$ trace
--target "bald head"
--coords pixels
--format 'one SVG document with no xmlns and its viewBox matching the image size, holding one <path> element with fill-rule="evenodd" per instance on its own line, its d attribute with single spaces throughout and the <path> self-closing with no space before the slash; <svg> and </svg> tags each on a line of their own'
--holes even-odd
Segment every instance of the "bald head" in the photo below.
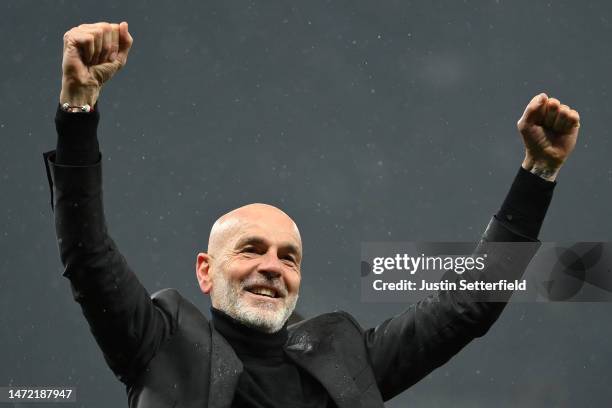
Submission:
<svg viewBox="0 0 612 408">
<path fill-rule="evenodd" d="M 233 210 L 221 216 L 214 224 L 210 232 L 208 244 L 208 253 L 214 256 L 220 252 L 224 247 L 233 243 L 237 237 L 247 233 L 247 230 L 252 227 L 257 227 L 261 228 L 263 232 L 268 232 L 272 233 L 275 231 L 287 233 L 291 234 L 299 247 L 300 253 L 302 248 L 301 238 L 298 227 L 292 219 L 284 212 L 278 208 L 269 204 L 257 203 L 252 203 Z"/>
</svg>

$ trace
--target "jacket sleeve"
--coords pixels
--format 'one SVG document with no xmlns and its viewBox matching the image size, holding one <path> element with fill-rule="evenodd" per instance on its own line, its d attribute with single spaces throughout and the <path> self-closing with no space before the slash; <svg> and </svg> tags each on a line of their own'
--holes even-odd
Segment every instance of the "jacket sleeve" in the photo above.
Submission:
<svg viewBox="0 0 612 408">
<path fill-rule="evenodd" d="M 484 335 L 499 316 L 512 292 L 496 293 L 496 302 L 486 301 L 490 293 L 446 290 L 429 297 L 411 306 L 402 313 L 385 321 L 377 327 L 364 331 L 364 341 L 378 386 L 385 401 L 390 399 L 421 379 L 434 369 L 445 363 L 473 339 Z M 475 270 L 458 275 L 451 271 L 456 279 L 480 280 L 494 282 L 504 279 L 511 281 L 520 278 L 539 246 L 539 242 L 513 232 L 493 216 L 473 256 L 487 254 L 486 268 L 479 272 Z"/>
<path fill-rule="evenodd" d="M 70 280 L 73 297 L 80 305 L 92 332 L 104 355 L 106 361 L 119 380 L 127 384 L 146 366 L 170 331 L 171 319 L 161 308 L 157 307 L 108 234 L 103 210 L 101 157 L 96 164 L 78 166 L 56 164 L 55 150 L 43 153 L 51 194 L 51 202 L 54 213 L 57 239 L 61 261 L 65 268 L 63 275 Z"/>
</svg>

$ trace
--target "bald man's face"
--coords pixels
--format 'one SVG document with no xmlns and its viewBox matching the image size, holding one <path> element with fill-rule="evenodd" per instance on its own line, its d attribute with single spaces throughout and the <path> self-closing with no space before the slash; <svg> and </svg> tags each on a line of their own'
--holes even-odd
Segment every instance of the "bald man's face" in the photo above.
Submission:
<svg viewBox="0 0 612 408">
<path fill-rule="evenodd" d="M 254 327 L 266 332 L 275 332 L 281 328 L 294 310 L 298 297 L 301 278 L 300 271 L 302 248 L 299 232 L 294 222 L 284 213 L 274 207 L 260 204 L 255 204 L 237 209 L 219 219 L 211 231 L 208 254 L 199 253 L 196 270 L 201 289 L 206 293 L 210 293 L 213 306 L 249 326 Z"/>
</svg>

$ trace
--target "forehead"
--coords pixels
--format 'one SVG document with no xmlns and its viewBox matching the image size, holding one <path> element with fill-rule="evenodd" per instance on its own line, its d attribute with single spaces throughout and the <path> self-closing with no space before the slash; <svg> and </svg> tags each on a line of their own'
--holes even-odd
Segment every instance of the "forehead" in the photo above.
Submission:
<svg viewBox="0 0 612 408">
<path fill-rule="evenodd" d="M 239 245 L 255 239 L 270 245 L 292 245 L 301 249 L 301 242 L 297 228 L 292 221 L 282 220 L 266 219 L 265 218 L 254 220 L 241 220 L 237 223 L 228 236 L 228 240 L 233 245 Z"/>
<path fill-rule="evenodd" d="M 302 247 L 299 231 L 293 220 L 283 213 L 273 213 L 262 211 L 264 212 L 236 213 L 222 219 L 214 226 L 211 232 L 211 240 L 216 246 L 228 249 L 250 242 L 257 241 L 270 245 L 295 247 L 301 253 Z"/>
</svg>

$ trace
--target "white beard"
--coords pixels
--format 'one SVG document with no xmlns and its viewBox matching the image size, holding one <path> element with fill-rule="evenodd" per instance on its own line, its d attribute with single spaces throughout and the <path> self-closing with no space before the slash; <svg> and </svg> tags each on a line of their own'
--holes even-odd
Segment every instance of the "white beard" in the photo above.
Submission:
<svg viewBox="0 0 612 408">
<path fill-rule="evenodd" d="M 284 325 L 291 315 L 296 305 L 299 295 L 290 295 L 283 298 L 284 304 L 277 306 L 271 302 L 264 301 L 257 302 L 257 306 L 244 298 L 246 292 L 243 288 L 244 282 L 239 285 L 229 285 L 227 280 L 220 272 L 212 276 L 213 287 L 210 294 L 213 306 L 245 325 L 267 333 L 273 333 L 279 331 Z"/>
</svg>

